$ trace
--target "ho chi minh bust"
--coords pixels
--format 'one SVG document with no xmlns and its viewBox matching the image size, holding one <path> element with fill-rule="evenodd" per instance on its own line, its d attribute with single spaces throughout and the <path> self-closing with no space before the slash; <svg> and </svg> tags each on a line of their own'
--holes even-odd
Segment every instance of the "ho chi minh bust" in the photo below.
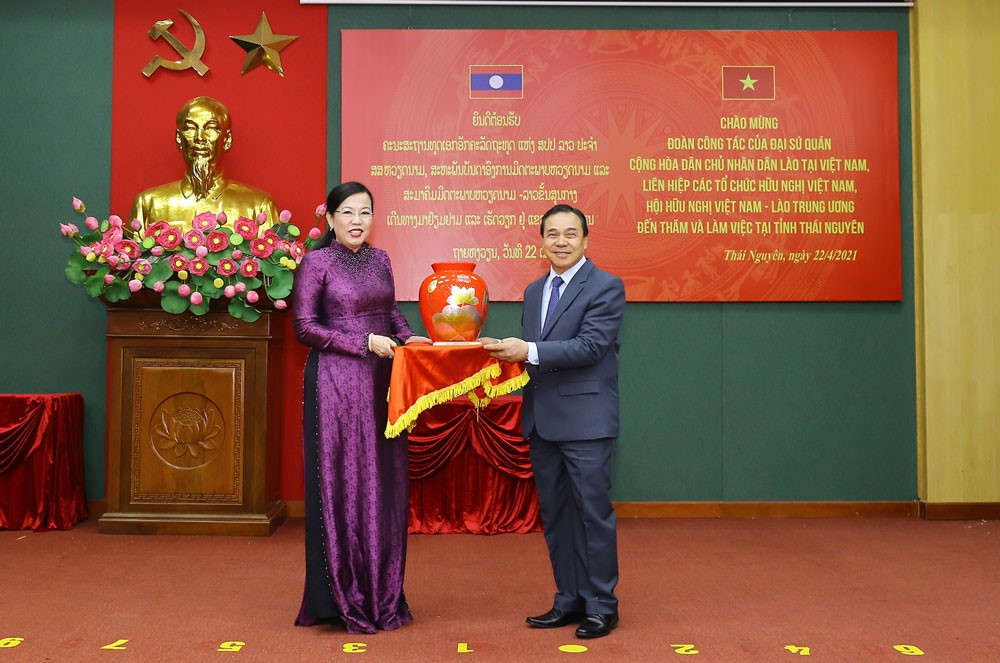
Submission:
<svg viewBox="0 0 1000 663">
<path fill-rule="evenodd" d="M 141 220 L 145 226 L 157 221 L 165 221 L 188 230 L 193 218 L 201 212 L 224 213 L 231 223 L 241 216 L 254 220 L 261 211 L 267 214 L 267 225 L 277 223 L 278 215 L 275 203 L 267 193 L 254 187 L 230 180 L 222 170 L 223 153 L 232 147 L 232 133 L 229 112 L 221 102 L 211 97 L 202 96 L 189 100 L 177 113 L 175 142 L 188 165 L 184 179 L 151 188 L 139 194 L 134 201 L 131 218 Z"/>
</svg>

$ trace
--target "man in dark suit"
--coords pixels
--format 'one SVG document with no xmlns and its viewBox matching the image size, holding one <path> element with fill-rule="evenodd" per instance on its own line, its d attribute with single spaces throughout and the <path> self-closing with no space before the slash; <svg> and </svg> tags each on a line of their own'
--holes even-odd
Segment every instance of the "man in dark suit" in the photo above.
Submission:
<svg viewBox="0 0 1000 663">
<path fill-rule="evenodd" d="M 484 345 L 492 356 L 509 361 L 526 361 L 530 382 L 525 386 L 522 408 L 522 434 L 530 440 L 530 454 L 536 482 L 544 530 L 557 589 L 551 611 L 526 619 L 535 628 L 552 628 L 579 623 L 576 635 L 585 639 L 607 636 L 618 624 L 618 600 L 614 592 L 618 579 L 616 519 L 610 496 L 612 464 L 619 432 L 618 364 L 619 334 L 625 307 L 625 292 L 622 280 L 595 267 L 585 256 L 589 228 L 584 213 L 568 205 L 556 205 L 541 218 L 542 247 L 551 265 L 548 274 L 526 287 L 522 317 L 522 338 L 509 338 Z"/>
</svg>

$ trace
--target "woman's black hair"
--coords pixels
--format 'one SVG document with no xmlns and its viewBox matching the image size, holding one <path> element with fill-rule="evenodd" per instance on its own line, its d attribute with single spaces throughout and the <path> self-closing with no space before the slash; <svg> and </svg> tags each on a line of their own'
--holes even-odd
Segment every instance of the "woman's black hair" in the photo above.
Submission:
<svg viewBox="0 0 1000 663">
<path fill-rule="evenodd" d="M 366 193 L 372 202 L 372 209 L 374 209 L 374 199 L 370 190 L 364 185 L 358 182 L 352 181 L 342 183 L 333 188 L 329 193 L 326 200 L 326 208 L 328 213 L 332 215 L 347 198 L 359 193 Z M 313 248 L 314 250 L 326 247 L 333 243 L 336 239 L 335 233 L 332 227 L 328 224 L 326 232 Z M 327 222 L 324 217 L 324 222 Z"/>
</svg>

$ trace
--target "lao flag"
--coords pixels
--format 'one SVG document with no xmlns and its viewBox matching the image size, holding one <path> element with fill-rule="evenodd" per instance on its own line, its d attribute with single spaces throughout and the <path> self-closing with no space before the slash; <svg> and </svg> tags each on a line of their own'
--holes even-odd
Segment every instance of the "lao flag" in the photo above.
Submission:
<svg viewBox="0 0 1000 663">
<path fill-rule="evenodd" d="M 775 68 L 771 66 L 722 66 L 722 99 L 727 100 L 775 100 Z"/>
<path fill-rule="evenodd" d="M 523 65 L 470 65 L 470 99 L 523 99 Z"/>
</svg>

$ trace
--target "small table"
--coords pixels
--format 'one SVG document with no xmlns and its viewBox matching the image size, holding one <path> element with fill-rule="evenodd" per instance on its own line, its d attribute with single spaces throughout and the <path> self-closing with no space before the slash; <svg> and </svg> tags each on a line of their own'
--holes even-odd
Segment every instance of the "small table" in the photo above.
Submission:
<svg viewBox="0 0 1000 663">
<path fill-rule="evenodd" d="M 461 398 L 437 406 L 421 414 L 409 436 L 410 485 L 409 533 L 467 533 L 480 534 L 521 533 L 541 531 L 541 520 L 529 454 L 529 445 L 521 436 L 520 420 L 521 398 L 517 396 L 503 396 L 495 399 L 485 407 L 477 408 L 467 399 Z"/>
<path fill-rule="evenodd" d="M 521 398 L 508 395 L 524 386 L 529 379 L 521 364 L 499 361 L 485 352 L 480 344 L 427 345 L 413 344 L 395 348 L 390 387 L 387 438 L 395 437 L 409 429 L 410 471 L 410 533 L 440 533 L 463 532 L 486 534 L 540 531 L 541 522 L 527 445 L 520 431 Z"/>
<path fill-rule="evenodd" d="M 0 394 L 0 529 L 65 530 L 88 517 L 84 479 L 82 442 L 84 409 L 82 395 L 78 393 L 58 394 Z"/>
</svg>

